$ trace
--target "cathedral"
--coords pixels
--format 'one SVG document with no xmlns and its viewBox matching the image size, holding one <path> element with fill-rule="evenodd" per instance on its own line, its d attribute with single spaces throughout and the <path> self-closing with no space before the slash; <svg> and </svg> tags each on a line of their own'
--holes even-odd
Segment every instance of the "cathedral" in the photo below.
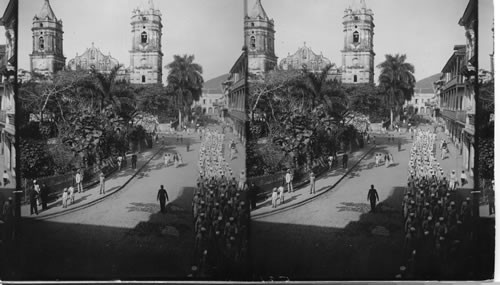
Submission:
<svg viewBox="0 0 500 285">
<path fill-rule="evenodd" d="M 30 56 L 31 72 L 47 75 L 52 75 L 64 69 L 71 70 L 94 70 L 104 73 L 108 73 L 116 66 L 120 65 L 117 59 L 113 58 L 109 52 L 106 56 L 93 44 L 80 55 L 76 54 L 74 58 L 70 59 L 66 67 L 66 59 L 63 54 L 63 25 L 62 20 L 56 18 L 49 1 L 45 0 L 41 10 L 34 17 L 32 26 L 33 38 L 33 50 Z M 148 0 L 147 4 L 133 10 L 131 19 L 132 35 L 132 45 L 130 51 L 130 64 L 128 68 L 122 67 L 118 73 L 118 78 L 134 84 L 162 84 L 162 59 L 163 55 L 161 47 L 162 27 L 161 12 L 155 8 L 152 0 Z"/>
<path fill-rule="evenodd" d="M 374 83 L 374 63 L 373 38 L 374 32 L 373 11 L 366 6 L 365 0 L 351 0 L 349 7 L 345 10 L 343 20 L 344 46 L 341 51 L 342 59 L 342 65 L 338 67 L 334 64 L 327 78 L 338 80 L 345 84 L 351 84 Z M 275 39 L 274 20 L 270 19 L 264 10 L 261 0 L 257 0 L 250 14 L 245 16 L 245 42 L 248 49 L 249 74 L 260 75 L 274 69 L 286 70 L 306 68 L 313 72 L 319 72 L 328 64 L 332 62 L 322 55 L 314 53 L 310 47 L 304 46 L 299 48 L 295 53 L 283 58 L 277 66 L 277 58 L 274 52 L 274 43 Z"/>
</svg>

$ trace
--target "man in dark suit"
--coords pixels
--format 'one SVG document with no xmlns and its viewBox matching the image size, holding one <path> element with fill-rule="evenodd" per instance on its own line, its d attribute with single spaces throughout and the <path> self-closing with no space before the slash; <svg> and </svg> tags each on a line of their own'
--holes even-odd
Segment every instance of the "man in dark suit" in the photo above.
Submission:
<svg viewBox="0 0 500 285">
<path fill-rule="evenodd" d="M 166 190 L 165 190 L 163 185 L 162 184 L 159 190 L 158 189 L 157 200 L 161 201 L 160 202 L 161 212 L 164 213 L 166 212 L 166 202 L 169 201 L 168 194 Z"/>
</svg>

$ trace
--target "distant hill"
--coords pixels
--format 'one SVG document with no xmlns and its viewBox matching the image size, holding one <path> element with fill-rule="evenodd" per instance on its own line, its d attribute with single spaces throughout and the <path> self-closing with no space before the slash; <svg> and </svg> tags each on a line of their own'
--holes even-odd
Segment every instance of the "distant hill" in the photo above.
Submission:
<svg viewBox="0 0 500 285">
<path fill-rule="evenodd" d="M 209 93 L 222 93 L 223 91 L 221 85 L 224 81 L 226 81 L 229 75 L 230 74 L 224 74 L 217 77 L 211 79 L 204 82 L 203 89 Z"/>
<path fill-rule="evenodd" d="M 438 73 L 433 75 L 417 81 L 414 88 L 416 93 L 434 93 L 433 84 L 436 81 L 440 79 L 441 73 Z"/>
</svg>

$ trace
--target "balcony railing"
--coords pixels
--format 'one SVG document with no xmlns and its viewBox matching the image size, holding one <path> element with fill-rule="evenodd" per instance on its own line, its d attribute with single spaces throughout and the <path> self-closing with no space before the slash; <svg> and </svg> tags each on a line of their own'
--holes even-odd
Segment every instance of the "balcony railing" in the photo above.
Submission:
<svg viewBox="0 0 500 285">
<path fill-rule="evenodd" d="M 441 111 L 442 115 L 450 119 L 450 120 L 454 120 L 458 122 L 460 122 L 464 124 L 466 123 L 466 115 L 467 117 L 466 111 L 460 110 L 448 110 L 444 109 L 442 110 Z"/>
<path fill-rule="evenodd" d="M 0 123 L 4 125 L 6 124 L 7 118 L 7 114 L 6 110 L 0 110 Z"/>
</svg>

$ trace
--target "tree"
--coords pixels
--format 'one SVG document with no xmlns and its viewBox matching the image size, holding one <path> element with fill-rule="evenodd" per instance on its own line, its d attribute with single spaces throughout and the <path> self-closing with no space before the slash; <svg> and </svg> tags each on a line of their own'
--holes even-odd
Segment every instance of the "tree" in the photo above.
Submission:
<svg viewBox="0 0 500 285">
<path fill-rule="evenodd" d="M 188 119 L 187 117 L 190 113 L 190 108 L 194 101 L 198 101 L 202 93 L 203 84 L 202 69 L 201 65 L 194 63 L 194 55 L 182 55 L 184 56 L 174 55 L 174 61 L 168 64 L 169 73 L 167 78 L 168 86 L 173 92 L 176 99 L 176 104 L 179 111 L 179 126 L 182 126 L 182 117 L 184 117 L 184 121 Z"/>
<path fill-rule="evenodd" d="M 385 95 L 386 103 L 390 109 L 390 122 L 392 126 L 394 116 L 394 111 L 399 116 L 405 101 L 410 100 L 414 93 L 415 81 L 414 73 L 415 69 L 413 65 L 406 62 L 406 55 L 395 54 L 395 56 L 387 54 L 385 61 L 378 65 L 377 67 L 381 69 L 381 73 L 379 79 L 380 86 L 384 89 Z"/>
</svg>

